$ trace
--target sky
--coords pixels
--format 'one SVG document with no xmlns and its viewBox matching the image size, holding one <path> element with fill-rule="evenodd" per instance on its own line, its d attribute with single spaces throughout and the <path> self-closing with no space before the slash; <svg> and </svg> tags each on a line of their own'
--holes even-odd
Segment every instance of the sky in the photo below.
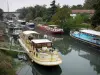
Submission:
<svg viewBox="0 0 100 75">
<path fill-rule="evenodd" d="M 20 8 L 25 7 L 39 5 L 44 5 L 44 4 L 48 6 L 46 7 L 50 7 L 50 3 L 54 0 L 8 0 L 9 6 L 9 11 L 12 12 Z M 56 0 L 56 4 L 58 4 L 58 2 L 61 6 L 64 5 L 69 5 L 70 6 L 79 4 L 83 4 L 84 2 L 84 0 Z M 7 0 L 0 0 L 0 8 L 4 10 L 6 13 L 8 11 L 7 4 Z"/>
</svg>

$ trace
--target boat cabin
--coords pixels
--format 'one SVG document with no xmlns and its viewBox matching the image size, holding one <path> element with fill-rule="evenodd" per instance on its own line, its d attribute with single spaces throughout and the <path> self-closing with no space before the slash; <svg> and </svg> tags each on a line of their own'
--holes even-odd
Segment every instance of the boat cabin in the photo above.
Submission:
<svg viewBox="0 0 100 75">
<path fill-rule="evenodd" d="M 31 40 L 32 42 L 33 49 L 36 49 L 36 51 L 42 51 L 40 50 L 45 51 L 49 51 L 52 47 L 52 41 L 50 41 L 47 39 L 35 39 Z"/>
<path fill-rule="evenodd" d="M 85 35 L 90 36 L 92 37 L 90 38 L 92 42 L 93 41 L 95 43 L 100 45 L 100 32 L 92 30 L 81 30 L 79 31 Z"/>
<path fill-rule="evenodd" d="M 61 28 L 57 25 L 49 25 L 49 28 L 47 28 L 51 30 L 50 31 L 56 32 L 60 32 L 63 33 L 63 29 Z"/>
<path fill-rule="evenodd" d="M 29 31 L 24 31 L 24 32 L 20 34 L 20 37 L 26 41 L 31 41 L 33 39 L 38 39 L 39 37 L 39 33 L 35 31 L 27 30 Z"/>
</svg>

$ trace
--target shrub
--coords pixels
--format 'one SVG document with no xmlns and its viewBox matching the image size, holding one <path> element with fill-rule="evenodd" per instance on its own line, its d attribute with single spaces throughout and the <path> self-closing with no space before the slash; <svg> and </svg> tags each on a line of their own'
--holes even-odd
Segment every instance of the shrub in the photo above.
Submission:
<svg viewBox="0 0 100 75">
<path fill-rule="evenodd" d="M 95 28 L 96 31 L 100 31 L 100 26 L 99 26 Z"/>
</svg>

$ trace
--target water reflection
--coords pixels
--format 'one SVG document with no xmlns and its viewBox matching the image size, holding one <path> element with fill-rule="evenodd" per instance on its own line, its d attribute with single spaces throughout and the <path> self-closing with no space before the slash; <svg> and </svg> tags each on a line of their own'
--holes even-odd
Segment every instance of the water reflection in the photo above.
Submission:
<svg viewBox="0 0 100 75">
<path fill-rule="evenodd" d="M 95 54 L 90 52 L 88 53 L 82 54 L 80 51 L 79 56 L 86 59 L 90 61 L 90 65 L 93 66 L 95 72 L 96 71 L 99 75 L 100 73 L 100 55 Z"/>
<path fill-rule="evenodd" d="M 91 51 L 87 50 L 89 51 L 83 50 L 85 53 L 84 53 L 81 51 L 79 52 L 79 56 L 90 61 L 90 65 L 95 69 L 93 70 L 97 72 L 97 74 L 100 74 L 100 53 L 98 53 L 94 51 Z"/>
<path fill-rule="evenodd" d="M 63 37 L 59 36 L 51 35 L 47 35 L 47 39 L 48 39 L 52 41 L 58 41 L 63 40 Z"/>
<path fill-rule="evenodd" d="M 72 50 L 77 51 L 79 57 L 81 57 L 89 61 L 90 62 L 90 66 L 94 68 L 92 69 L 98 73 L 96 74 L 100 74 L 100 54 L 99 50 L 96 49 L 91 46 L 86 44 L 74 39 L 69 36 L 63 36 L 63 40 L 57 41 L 54 42 L 54 45 L 60 49 L 58 50 L 62 53 L 60 54 L 67 55 L 69 53 L 73 53 L 71 52 Z"/>
<path fill-rule="evenodd" d="M 71 41 L 70 36 L 63 36 L 63 40 L 58 40 L 53 42 L 55 47 L 57 47 L 61 53 L 61 54 L 65 55 L 71 52 L 72 48 L 71 46 L 73 45 L 71 45 L 72 39 Z"/>
<path fill-rule="evenodd" d="M 61 68 L 60 67 L 60 66 L 46 67 L 48 66 L 42 66 L 35 63 L 33 63 L 32 66 L 32 71 L 33 75 L 60 75 L 62 72 Z"/>
</svg>

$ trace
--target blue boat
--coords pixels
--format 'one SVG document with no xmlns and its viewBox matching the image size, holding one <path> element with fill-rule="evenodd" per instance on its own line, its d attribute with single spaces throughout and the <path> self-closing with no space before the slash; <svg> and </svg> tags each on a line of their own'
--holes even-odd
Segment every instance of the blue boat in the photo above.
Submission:
<svg viewBox="0 0 100 75">
<path fill-rule="evenodd" d="M 76 31 L 72 31 L 70 32 L 70 36 L 71 36 L 77 39 L 92 45 L 93 46 L 99 47 L 100 49 L 100 32 L 88 29 L 87 31 L 87 29 L 83 29 L 83 30 Z"/>
<path fill-rule="evenodd" d="M 35 24 L 33 23 L 27 23 L 26 26 L 29 30 L 34 30 L 35 26 Z"/>
</svg>

